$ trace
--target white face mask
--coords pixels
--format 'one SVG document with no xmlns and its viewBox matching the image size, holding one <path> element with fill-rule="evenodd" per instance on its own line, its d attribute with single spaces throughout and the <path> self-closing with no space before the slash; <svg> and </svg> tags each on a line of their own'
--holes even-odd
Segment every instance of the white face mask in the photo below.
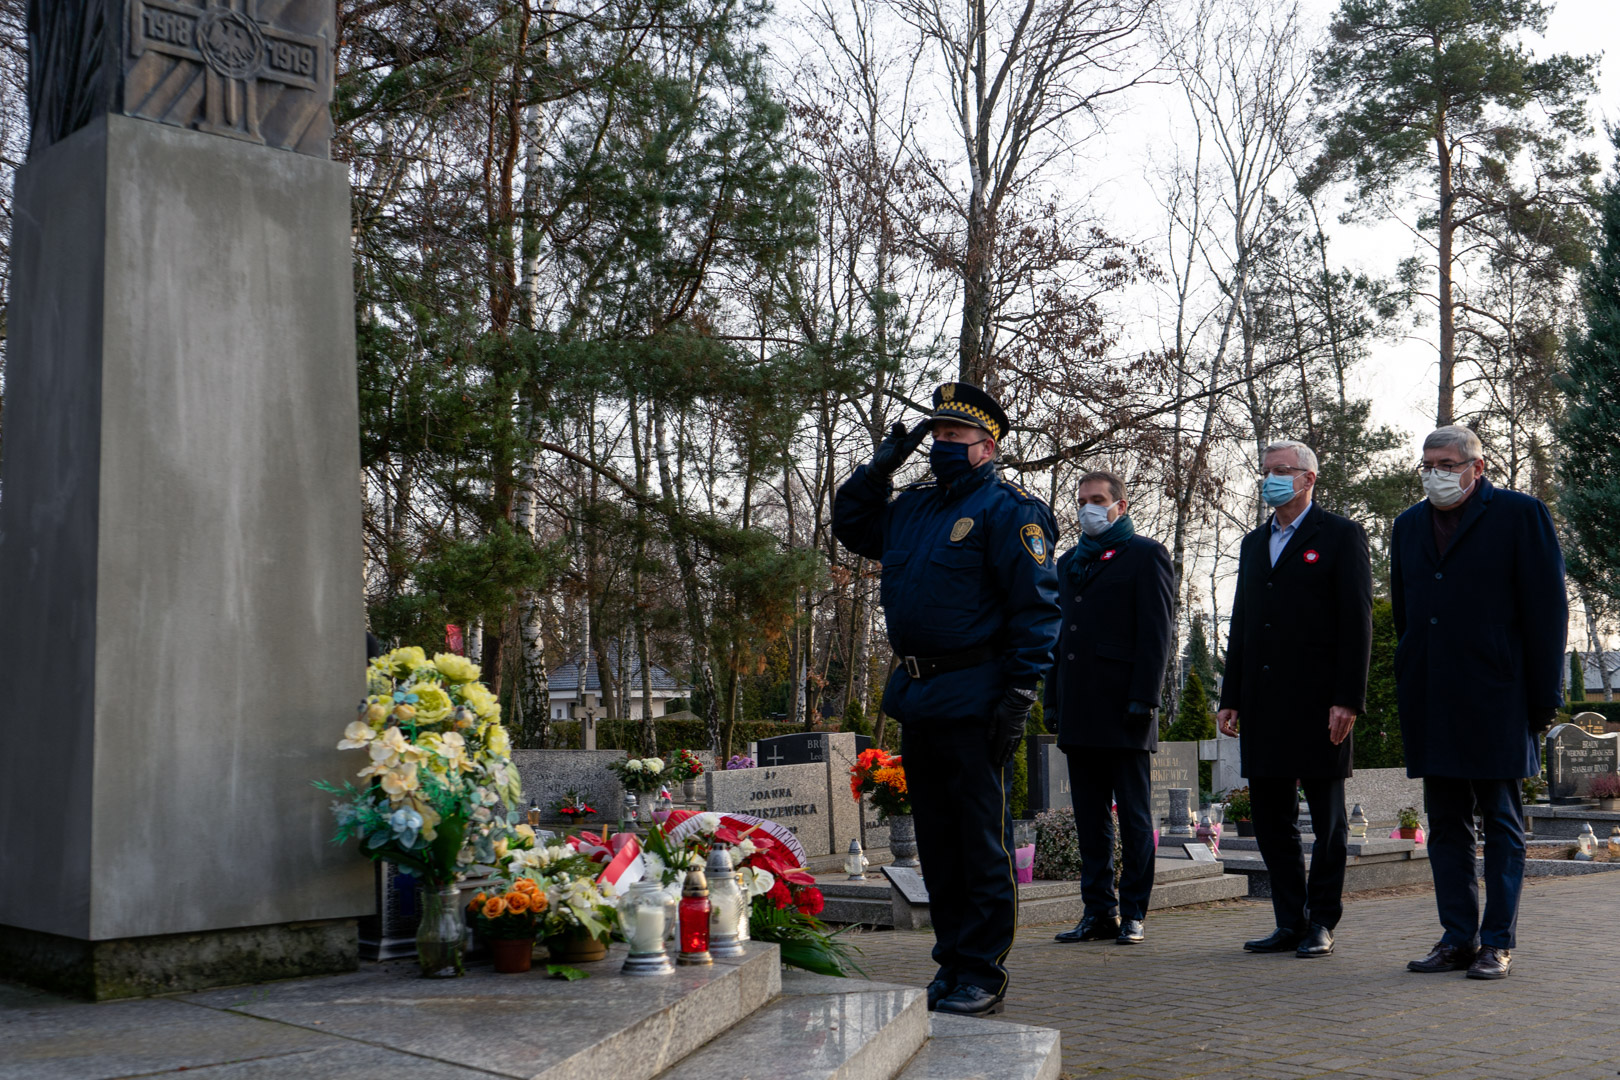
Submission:
<svg viewBox="0 0 1620 1080">
<path fill-rule="evenodd" d="M 1097 504 L 1087 503 L 1080 508 L 1079 519 L 1080 527 L 1085 536 L 1094 537 L 1100 535 L 1108 529 L 1112 523 L 1109 518 L 1109 512 L 1114 504 Z"/>
<path fill-rule="evenodd" d="M 1461 477 L 1472 470 L 1466 468 L 1461 472 L 1449 472 L 1434 470 L 1423 475 L 1422 482 L 1427 498 L 1438 508 L 1447 509 L 1462 501 L 1473 486 L 1472 478 L 1466 487 L 1461 483 Z"/>
</svg>

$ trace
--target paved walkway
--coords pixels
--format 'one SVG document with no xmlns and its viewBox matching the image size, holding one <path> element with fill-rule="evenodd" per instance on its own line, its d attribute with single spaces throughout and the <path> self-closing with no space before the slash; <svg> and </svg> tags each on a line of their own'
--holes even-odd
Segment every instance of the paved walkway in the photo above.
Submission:
<svg viewBox="0 0 1620 1080">
<path fill-rule="evenodd" d="M 1579 877 L 1531 879 L 1524 893 L 1513 975 L 1499 982 L 1468 980 L 1459 974 L 1421 976 L 1404 971 L 1406 961 L 1424 955 L 1439 935 L 1431 889 L 1414 887 L 1392 897 L 1348 900 L 1333 957 L 1315 960 L 1244 954 L 1240 942 L 1267 933 L 1273 924 L 1269 901 L 1239 901 L 1149 915 L 1146 944 L 1130 948 L 1104 943 L 1061 945 L 1050 939 L 1058 927 L 1023 927 L 1009 961 L 1012 978 L 1005 1019 L 1062 1029 L 1065 1078 L 1229 1080 L 1319 1077 L 1484 1080 L 1616 1077 L 1620 1072 L 1620 872 Z M 866 969 L 873 979 L 921 986 L 933 975 L 928 931 L 861 934 Z"/>
</svg>

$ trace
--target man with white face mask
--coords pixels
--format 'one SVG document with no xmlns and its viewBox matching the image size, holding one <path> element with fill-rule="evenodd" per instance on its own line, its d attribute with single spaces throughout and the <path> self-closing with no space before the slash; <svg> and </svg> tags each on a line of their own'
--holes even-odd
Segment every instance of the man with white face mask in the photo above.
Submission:
<svg viewBox="0 0 1620 1080">
<path fill-rule="evenodd" d="M 1082 868 L 1083 917 L 1074 929 L 1055 935 L 1058 942 L 1114 941 L 1120 945 L 1141 944 L 1155 866 L 1150 793 L 1150 759 L 1158 743 L 1154 714 L 1172 647 L 1172 568 L 1168 553 L 1160 543 L 1135 533 L 1121 479 L 1111 472 L 1093 471 L 1082 477 L 1079 488 L 1081 540 L 1056 563 L 1063 617 L 1054 663 L 1046 682 L 1046 720 L 1067 757 Z M 1111 809 L 1117 801 L 1123 864 L 1116 898 Z"/>
<path fill-rule="evenodd" d="M 1422 974 L 1466 970 L 1469 978 L 1498 979 L 1510 973 L 1525 855 L 1520 780 L 1539 771 L 1538 740 L 1561 704 L 1568 614 L 1562 555 L 1548 508 L 1532 496 L 1494 488 L 1486 478 L 1482 446 L 1474 431 L 1450 425 L 1425 438 L 1419 470 L 1427 498 L 1396 518 L 1391 543 L 1391 595 L 1398 642 L 1395 659 L 1398 704 L 1409 777 L 1425 779 L 1430 864 L 1443 936 L 1426 958 L 1410 962 L 1408 969 Z M 1473 822 L 1476 808 L 1484 823 L 1486 903 L 1482 919 L 1479 910 Z"/>
</svg>

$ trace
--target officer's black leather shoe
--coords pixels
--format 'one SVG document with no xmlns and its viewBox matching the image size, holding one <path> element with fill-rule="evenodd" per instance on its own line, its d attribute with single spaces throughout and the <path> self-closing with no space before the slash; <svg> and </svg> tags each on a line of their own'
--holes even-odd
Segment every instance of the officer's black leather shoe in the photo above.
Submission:
<svg viewBox="0 0 1620 1080">
<path fill-rule="evenodd" d="M 1334 943 L 1331 931 L 1321 925 L 1313 923 L 1297 947 L 1296 956 L 1303 958 L 1312 958 L 1330 955 L 1333 951 Z"/>
<path fill-rule="evenodd" d="M 1118 935 L 1115 939 L 1116 944 L 1123 945 L 1139 944 L 1145 940 L 1144 925 L 1143 920 L 1137 919 L 1127 919 L 1122 922 Z"/>
<path fill-rule="evenodd" d="M 1476 958 L 1465 974 L 1467 978 L 1488 980 L 1505 978 L 1510 974 L 1512 961 L 1510 949 L 1484 946 L 1479 950 Z"/>
<path fill-rule="evenodd" d="M 1115 939 L 1120 931 L 1120 924 L 1117 916 L 1105 916 L 1088 914 L 1083 917 L 1074 929 L 1056 934 L 1054 940 L 1066 943 L 1094 941 Z"/>
<path fill-rule="evenodd" d="M 1245 942 L 1243 948 L 1247 951 L 1258 953 L 1275 953 L 1295 951 L 1304 936 L 1300 931 L 1279 926 L 1269 936 Z"/>
<path fill-rule="evenodd" d="M 1470 947 L 1458 947 L 1449 945 L 1443 940 L 1436 944 L 1425 958 L 1408 962 L 1407 970 L 1419 973 L 1441 973 L 1468 969 L 1475 959 L 1475 951 Z"/>
<path fill-rule="evenodd" d="M 950 994 L 952 987 L 943 979 L 935 979 L 929 983 L 926 989 L 927 999 L 927 1010 L 935 1011 L 940 1001 Z"/>
<path fill-rule="evenodd" d="M 941 1000 L 936 1007 L 936 1011 L 976 1017 L 993 1015 L 1002 1012 L 1004 1005 L 1004 997 L 972 984 L 962 984 Z"/>
</svg>

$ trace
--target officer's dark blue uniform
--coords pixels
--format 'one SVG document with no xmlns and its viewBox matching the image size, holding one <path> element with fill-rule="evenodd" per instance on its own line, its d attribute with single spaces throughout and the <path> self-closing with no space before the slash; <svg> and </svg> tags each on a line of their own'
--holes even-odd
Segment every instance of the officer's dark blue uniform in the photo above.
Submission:
<svg viewBox="0 0 1620 1080">
<path fill-rule="evenodd" d="M 1010 481 L 1000 479 L 992 459 L 948 486 L 932 481 L 909 486 L 892 499 L 889 477 L 863 464 L 836 494 L 833 511 L 833 533 L 850 551 L 882 562 L 881 596 L 891 645 L 900 662 L 887 683 L 882 707 L 902 723 L 902 754 L 934 924 L 939 975 L 947 987 L 973 985 L 999 998 L 1008 983 L 1003 961 L 1012 944 L 1016 917 L 1016 891 L 1008 800 L 1011 769 L 990 746 L 992 716 L 1011 687 L 1032 693 L 1049 666 L 1060 623 L 1054 547 L 1058 532 L 1047 504 Z M 1000 439 L 1006 416 L 986 394 L 966 384 L 948 384 L 936 391 L 934 420 L 974 424 Z"/>
</svg>

